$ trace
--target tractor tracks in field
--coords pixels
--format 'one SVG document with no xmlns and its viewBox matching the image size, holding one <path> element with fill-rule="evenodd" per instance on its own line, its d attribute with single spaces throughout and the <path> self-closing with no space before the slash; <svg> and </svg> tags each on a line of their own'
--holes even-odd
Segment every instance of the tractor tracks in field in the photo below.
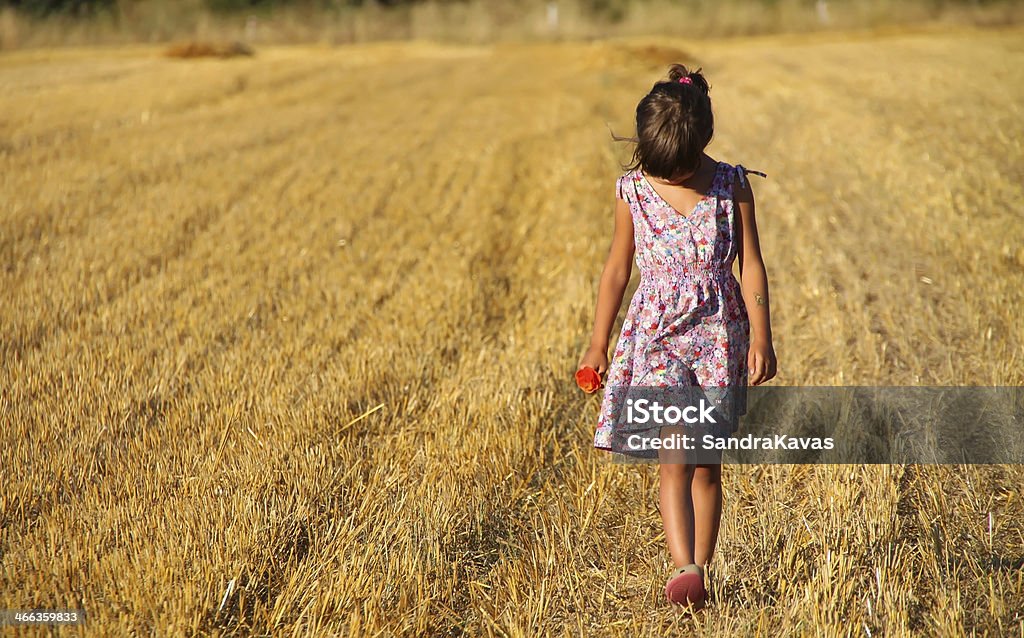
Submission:
<svg viewBox="0 0 1024 638">
<path fill-rule="evenodd" d="M 136 423 L 140 419 L 146 423 L 158 423 L 167 421 L 184 392 L 196 392 L 197 388 L 186 382 L 174 385 L 176 392 L 153 395 L 144 389 L 134 404 L 137 408 L 125 416 L 124 427 L 109 431 L 103 438 L 111 440 L 106 443 L 98 443 L 101 447 L 93 447 L 92 460 L 86 463 L 90 481 L 99 481 L 126 460 L 111 445 L 119 450 L 125 447 L 124 436 L 136 436 L 145 428 Z M 186 369 L 201 361 L 205 369 L 216 369 L 218 360 L 228 355 L 239 343 L 239 331 L 247 326 L 228 317 L 206 342 L 203 349 L 183 358 L 178 369 Z M 241 197 L 267 175 L 279 172 L 289 159 L 286 148 L 263 167 L 260 175 L 255 176 L 235 188 L 232 198 Z M 35 354 L 30 361 L 23 361 L 24 368 L 35 367 L 47 349 L 46 345 L 55 339 L 57 335 L 49 335 L 37 343 L 30 344 Z M 191 236 L 179 244 L 176 250 L 174 260 L 179 260 L 189 253 L 197 240 L 197 236 Z M 35 395 L 45 391 L 59 371 L 55 370 L 46 375 L 51 381 L 41 378 L 34 379 Z M 206 235 L 218 217 L 210 217 L 192 229 Z M 288 273 L 281 277 L 279 285 L 270 287 L 276 290 L 288 288 L 282 284 L 288 279 L 294 280 L 302 278 L 302 273 Z M 315 261 L 309 261 L 302 272 L 308 272 L 319 266 Z M 35 508 L 34 520 L 55 504 L 51 503 L 48 508 Z M 377 142 L 371 135 L 363 144 L 368 146 Z M 302 164 L 296 164 L 291 172 L 296 173 L 303 170 Z M 95 316 L 98 305 L 94 304 L 88 310 L 91 315 Z M 405 149 L 400 147 L 391 153 L 398 157 Z M 387 188 L 379 188 L 385 196 L 381 204 L 386 203 Z M 287 189 L 293 180 L 287 179 L 281 189 Z M 287 294 L 296 295 L 302 293 L 298 287 Z M 267 315 L 260 317 L 261 325 L 265 328 Z M 80 329 L 84 330 L 90 321 L 81 321 Z M 168 266 L 165 260 L 159 272 L 165 272 Z M 102 304 L 112 303 L 117 299 L 109 297 Z M 329 176 L 333 172 L 328 168 L 324 168 L 325 175 Z M 141 280 L 132 283 L 131 289 L 137 288 Z M 357 156 L 362 152 L 358 147 L 353 150 Z M 116 297 L 122 297 L 130 291 L 126 290 Z M 290 303 L 286 297 L 280 301 L 284 304 Z M 68 328 L 71 321 L 65 321 L 63 327 Z M 23 388 L 31 397 L 32 389 Z M 70 442 L 69 447 L 78 445 Z M 121 442 L 114 444 L 115 438 Z M 400 118 L 400 112 L 394 116 Z"/>
<path fill-rule="evenodd" d="M 48 498 L 40 498 L 28 509 L 23 503 L 14 508 L 22 513 L 21 518 L 2 512 L 0 528 L 18 521 L 27 526 L 91 484 L 98 484 L 116 467 L 120 467 L 131 459 L 129 443 L 151 428 L 159 426 L 167 421 L 175 396 L 144 389 L 128 402 L 130 407 L 123 417 L 103 424 L 96 433 L 80 426 L 60 438 L 64 441 L 63 450 L 80 450 L 78 462 L 71 466 L 56 464 L 63 469 L 74 467 L 78 473 L 48 477 L 47 484 L 53 487 Z M 76 361 L 67 352 L 56 358 L 58 365 L 42 366 L 42 362 L 51 360 L 50 345 L 76 321 L 76 329 L 85 333 L 96 320 L 95 313 L 101 306 L 115 302 L 147 280 L 166 271 L 167 257 L 173 262 L 183 258 L 193 246 L 197 238 L 208 231 L 211 225 L 226 212 L 222 210 L 202 213 L 190 236 L 180 238 L 173 255 L 166 255 L 162 267 L 140 270 L 138 276 L 129 278 L 127 287 L 120 293 L 91 306 L 88 311 L 93 316 L 86 318 L 65 316 L 57 330 L 49 333 L 38 329 L 29 335 L 35 342 L 14 343 L 20 350 L 4 352 L 5 361 L 15 360 L 3 369 L 4 384 L 19 391 L 11 403 L 32 406 L 39 410 L 51 410 L 46 401 L 68 402 L 70 395 L 62 391 L 68 371 L 64 364 Z M 88 423 L 95 415 L 100 406 L 94 403 L 91 411 L 83 403 L 74 411 L 77 423 Z M 41 468 L 57 452 L 41 452 L 35 455 L 32 463 Z M 279 169 L 284 163 L 283 159 L 263 169 L 268 174 Z M 179 393 L 188 389 L 188 382 L 174 386 Z M 86 380 L 72 372 L 71 384 Z M 35 438 L 46 438 L 46 431 L 34 431 Z M 98 390 L 108 389 L 107 380 L 92 380 L 103 384 Z M 17 485 L 11 484 L 11 489 L 17 504 Z M 18 428 L 33 427 L 30 423 L 24 422 L 14 426 Z M 179 370 L 187 364 L 187 358 L 180 361 Z M 23 418 L 32 419 L 33 414 L 23 414 Z M 41 478 L 37 471 L 33 483 Z M 5 347 L 12 345 L 5 340 Z"/>
<path fill-rule="evenodd" d="M 231 203 L 242 196 L 254 185 L 285 167 L 291 158 L 288 149 L 281 149 L 270 161 L 248 175 L 228 196 L 228 203 L 204 205 L 196 208 L 194 213 L 184 218 L 179 225 L 181 232 L 161 247 L 161 251 L 149 255 L 140 262 L 121 269 L 111 284 L 78 305 L 61 313 L 62 319 L 52 324 L 47 324 L 42 321 L 28 322 L 34 328 L 18 331 L 20 336 L 3 340 L 4 356 L 24 359 L 30 352 L 43 349 L 47 343 L 56 339 L 76 321 L 81 321 L 82 315 L 95 314 L 97 310 L 128 294 L 141 283 L 165 271 L 169 263 L 184 258 L 199 238 L 209 232 L 216 222 L 234 208 Z"/>
<path fill-rule="evenodd" d="M 68 316 L 56 326 L 49 327 L 49 331 L 36 329 L 31 335 L 36 341 L 14 344 L 19 350 L 4 352 L 5 359 L 16 358 L 16 362 L 5 368 L 6 384 L 21 390 L 17 402 L 41 408 L 44 398 L 48 395 L 60 401 L 68 399 L 58 389 L 58 378 L 66 374 L 63 366 L 47 367 L 40 364 L 50 359 L 52 347 L 57 338 L 73 326 L 85 335 L 97 320 L 98 308 L 116 302 L 151 278 L 167 272 L 169 264 L 184 259 L 193 249 L 199 238 L 209 233 L 213 225 L 233 208 L 225 206 L 205 209 L 191 218 L 192 226 L 172 244 L 173 250 L 158 257 L 160 268 L 154 262 L 149 269 L 133 271 L 138 275 L 128 278 L 128 285 L 115 294 L 97 301 L 73 316 Z M 157 394 L 143 388 L 129 404 L 134 406 L 120 421 L 107 423 L 96 437 L 82 427 L 74 429 L 73 439 L 66 442 L 67 449 L 88 451 L 77 466 L 82 472 L 77 480 L 70 476 L 53 477 L 51 483 L 61 487 L 54 492 L 60 494 L 75 494 L 86 484 L 101 481 L 111 470 L 127 461 L 127 441 L 135 438 L 148 428 L 166 421 L 175 401 L 190 386 L 187 382 L 173 385 L 177 393 Z M 289 154 L 283 151 L 233 191 L 232 198 L 242 198 L 250 187 L 260 182 L 262 178 L 277 173 L 288 164 Z M 35 506 L 27 523 L 44 514 L 59 503 L 52 499 L 44 506 Z M 225 336 L 236 329 L 232 324 L 215 334 L 207 348 L 222 341 Z M 80 422 L 88 422 L 93 416 L 93 411 L 77 409 L 75 414 Z M 189 357 L 179 363 L 179 370 L 187 366 Z M 177 294 L 184 293 L 187 287 L 177 287 Z M 42 453 L 35 462 L 51 456 Z M 31 387 L 23 385 L 31 377 Z M 291 172 L 297 173 L 300 168 L 294 167 Z"/>
<path fill-rule="evenodd" d="M 246 132 L 239 140 L 229 138 L 218 145 L 206 148 L 200 146 L 196 152 L 181 152 L 178 148 L 195 129 L 208 127 L 213 124 L 228 124 L 235 126 L 246 117 L 273 109 L 298 107 L 300 117 L 306 114 L 301 110 L 311 98 L 320 97 L 312 106 L 323 106 L 323 83 L 331 79 L 320 73 L 307 73 L 303 78 L 319 80 L 310 84 L 308 90 L 298 94 L 285 94 L 284 98 L 270 103 L 252 102 L 237 110 L 224 112 L 212 117 L 207 114 L 191 112 L 181 113 L 169 109 L 161 123 L 143 129 L 146 135 L 166 138 L 180 127 L 182 135 L 166 140 L 155 140 L 151 146 L 159 152 L 154 159 L 148 151 L 146 165 L 141 168 L 128 167 L 107 173 L 113 178 L 101 177 L 80 188 L 73 186 L 69 189 L 77 201 L 87 199 L 92 210 L 104 213 L 113 209 L 126 187 L 136 190 L 166 181 L 168 174 L 182 175 L 182 168 L 206 171 L 205 163 L 227 155 L 243 154 L 285 141 L 308 128 L 310 122 L 280 125 L 295 118 L 289 113 L 277 113 L 273 119 L 258 118 L 252 122 L 257 133 Z M 82 216 L 68 220 L 68 203 L 53 204 L 42 211 L 27 209 L 24 214 L 7 216 L 5 223 L 7 229 L 0 237 L 0 264 L 8 264 L 9 271 L 20 258 L 23 262 L 41 250 L 37 244 L 25 255 L 15 255 L 14 246 L 27 239 L 37 242 L 44 234 L 51 243 L 56 239 L 81 232 L 91 220 L 103 218 L 93 214 L 87 219 Z M 316 123 L 320 125 L 332 118 L 346 118 L 346 108 L 358 99 L 362 86 L 346 86 L 346 91 L 327 102 L 336 112 L 328 110 Z M 405 70 L 409 77 L 398 76 L 395 82 L 407 81 L 409 86 L 415 86 L 417 78 L 411 70 Z M 116 129 L 109 136 L 108 143 L 113 145 L 124 132 Z M 267 130 L 264 126 L 269 120 L 276 125 Z M 127 118 L 126 122 L 137 123 L 136 118 Z M 290 84 L 282 80 L 279 84 Z"/>
<path fill-rule="evenodd" d="M 231 151 L 242 152 L 267 147 L 273 152 L 270 161 L 244 177 L 239 186 L 235 187 L 223 203 L 204 205 L 194 214 L 184 218 L 180 225 L 185 232 L 169 243 L 170 250 L 152 254 L 123 272 L 125 276 L 115 278 L 114 288 L 104 290 L 92 301 L 87 301 L 63 312 L 64 319 L 55 326 L 40 323 L 29 333 L 2 344 L 6 352 L 21 356 L 27 351 L 41 347 L 45 340 L 64 330 L 71 321 L 83 313 L 90 313 L 126 293 L 138 283 L 160 272 L 168 263 L 188 254 L 188 249 L 200 235 L 205 234 L 218 219 L 229 211 L 236 200 L 263 179 L 276 172 L 295 158 L 288 155 L 294 147 L 281 146 L 286 140 L 308 138 L 311 131 L 346 121 L 346 116 L 335 114 L 329 110 L 314 119 L 307 118 L 270 135 L 263 133 L 251 138 Z M 206 171 L 203 159 L 212 159 L 226 149 L 206 151 L 190 163 Z M 149 183 L 156 183 L 163 171 L 150 170 L 135 173 Z M 17 296 L 26 282 L 24 278 L 10 290 Z M 103 230 L 100 220 L 89 220 L 89 226 Z M 6 249 L 10 252 L 13 239 L 0 247 L 0 255 Z M 55 219 L 60 215 L 52 210 L 48 218 Z M 112 195 L 108 201 L 110 207 L 117 199 Z M 106 192 L 117 192 L 112 188 Z"/>
<path fill-rule="evenodd" d="M 492 140 L 492 146 L 475 160 L 476 168 L 466 179 L 450 172 L 440 191 L 447 194 L 455 184 L 467 183 L 475 185 L 471 192 L 460 191 L 460 195 L 451 199 L 430 226 L 437 230 L 422 259 L 415 261 L 423 268 L 441 269 L 448 281 L 434 287 L 430 279 L 407 277 L 365 304 L 363 312 L 353 317 L 342 341 L 347 347 L 337 352 L 338 357 L 355 356 L 380 339 L 378 325 L 387 325 L 385 317 L 393 316 L 400 322 L 404 309 L 421 307 L 417 297 L 426 289 L 440 296 L 447 290 L 464 290 L 447 305 L 443 322 L 433 322 L 408 336 L 435 347 L 424 360 L 427 366 L 416 366 L 406 373 L 384 362 L 359 371 L 358 390 L 330 412 L 343 423 L 380 404 L 405 406 L 403 389 L 412 388 L 425 399 L 415 402 L 421 413 L 409 413 L 393 409 L 384 423 L 403 423 L 405 428 L 429 418 L 431 396 L 439 390 L 439 385 L 458 379 L 461 366 L 479 366 L 476 355 L 485 347 L 499 353 L 512 345 L 505 334 L 523 318 L 528 283 L 519 276 L 519 263 L 533 234 L 543 233 L 544 222 L 535 219 L 537 174 L 545 172 L 543 165 L 530 164 L 530 153 L 536 151 L 533 145 L 577 124 L 564 123 L 551 130 L 519 132 L 503 140 Z M 346 429 L 346 438 L 360 438 L 375 433 L 371 422 L 363 422 L 357 427 Z M 391 349 L 397 358 L 408 348 L 415 344 L 395 343 Z M 479 184 L 488 184 L 497 191 L 477 192 Z"/>
<path fill-rule="evenodd" d="M 353 252 L 362 243 L 379 236 L 389 237 L 402 250 L 393 252 L 381 245 L 377 249 L 395 257 L 378 257 L 362 264 L 354 264 L 354 281 L 379 281 L 382 266 L 396 258 L 402 262 L 391 270 L 396 277 L 394 285 L 384 286 L 369 299 L 364 299 L 345 316 L 346 326 L 331 330 L 339 335 L 331 339 L 333 346 L 319 360 L 318 367 L 331 369 L 330 359 L 345 359 L 347 352 L 355 353 L 380 339 L 379 332 L 391 316 L 400 323 L 404 308 L 419 307 L 416 296 L 431 288 L 437 295 L 448 286 L 440 285 L 435 290 L 430 277 L 445 277 L 455 265 L 449 260 L 451 247 L 465 245 L 456 239 L 466 233 L 460 226 L 473 218 L 471 201 L 486 178 L 484 170 L 497 154 L 504 153 L 512 142 L 495 142 L 493 147 L 472 157 L 472 161 L 436 162 L 437 170 L 432 166 L 418 166 L 411 174 L 412 181 L 426 175 L 430 184 L 423 198 L 427 211 L 404 208 L 405 200 L 397 200 L 390 194 L 377 198 L 374 214 L 362 217 L 351 226 L 348 237 Z M 325 407 L 332 420 L 344 418 L 346 414 L 377 405 L 389 386 L 405 387 L 412 383 L 427 393 L 435 380 L 433 374 L 417 373 L 414 380 L 395 377 L 394 370 L 376 370 L 359 384 L 362 390 L 339 405 Z M 445 144 L 451 115 L 461 108 L 460 99 L 449 96 L 432 134 L 418 145 L 425 151 L 437 144 Z M 448 343 L 438 353 L 448 366 L 455 366 L 459 358 L 459 345 Z M 329 385 L 338 374 L 341 381 L 347 377 L 344 369 L 330 372 L 324 382 Z M 303 404 L 314 391 L 301 390 L 297 402 Z M 427 328 L 431 332 L 448 327 L 432 324 Z M 388 210 L 392 203 L 407 215 Z M 396 342 L 391 350 L 398 351 L 404 346 Z M 468 77 L 477 77 L 467 70 Z"/>
<path fill-rule="evenodd" d="M 324 73 L 337 67 L 333 62 L 300 69 L 255 85 L 251 77 L 258 76 L 259 70 L 248 67 L 236 70 L 231 80 L 216 92 L 194 95 L 178 100 L 171 100 L 165 105 L 149 106 L 144 109 L 145 121 L 141 120 L 138 113 L 98 119 L 79 125 L 63 125 L 43 130 L 17 138 L 12 135 L 0 148 L 0 156 L 18 154 L 36 148 L 53 153 L 61 151 L 60 146 L 79 141 L 93 145 L 97 142 L 90 138 L 99 132 L 115 144 L 127 131 L 150 121 L 159 122 L 164 126 L 179 126 L 186 130 L 198 124 L 206 126 L 217 123 L 229 123 L 249 114 L 272 109 L 285 108 L 302 103 L 323 93 Z M 50 161 L 54 158 L 43 153 L 33 158 L 19 158 L 19 165 Z M 301 91 L 281 94 L 280 90 L 293 87 L 304 87 Z M 243 96 L 250 99 L 229 104 L 230 99 Z M 267 98 L 262 102 L 254 97 Z"/>
<path fill-rule="evenodd" d="M 138 442 L 151 431 L 176 424 L 175 436 L 186 442 L 145 451 L 147 460 L 170 461 L 198 450 L 199 469 L 204 469 L 210 450 L 202 447 L 223 428 L 232 445 L 235 425 L 222 422 L 233 403 L 245 414 L 259 398 L 252 387 L 224 399 L 210 394 L 211 385 L 228 359 L 236 370 L 261 362 L 259 351 L 237 353 L 255 343 L 247 330 L 254 327 L 274 335 L 290 335 L 274 308 L 301 308 L 302 280 L 322 278 L 314 273 L 340 274 L 357 292 L 338 301 L 354 310 L 343 315 L 346 326 L 335 328 L 335 348 L 321 348 L 316 357 L 282 372 L 273 382 L 300 386 L 309 373 L 327 367 L 322 386 L 346 380 L 346 358 L 356 357 L 387 334 L 385 322 L 402 321 L 405 309 L 423 301 L 424 287 L 440 295 L 468 286 L 466 296 L 440 318 L 427 316 L 418 319 L 419 334 L 385 348 L 402 356 L 425 345 L 427 366 L 417 372 L 417 362 L 392 368 L 385 362 L 368 366 L 371 376 L 358 379 L 358 390 L 338 399 L 330 396 L 312 408 L 314 423 L 327 426 L 313 436 L 332 436 L 332 426 L 344 425 L 359 404 L 383 399 L 389 403 L 388 427 L 421 426 L 399 421 L 404 415 L 423 420 L 436 417 L 432 410 L 406 410 L 396 401 L 412 392 L 429 401 L 448 381 L 448 374 L 478 365 L 473 356 L 482 341 L 500 347 L 500 337 L 519 316 L 524 292 L 515 272 L 523 249 L 515 218 L 532 212 L 521 202 L 530 177 L 509 170 L 528 161 L 522 132 L 509 135 L 485 153 L 464 152 L 459 162 L 438 161 L 436 173 L 422 169 L 438 185 L 440 204 L 428 202 L 422 214 L 389 170 L 375 170 L 364 188 L 375 193 L 371 205 L 352 211 L 348 247 L 327 256 L 276 271 L 273 253 L 262 260 L 269 267 L 260 287 L 272 292 L 251 325 L 234 307 L 218 313 L 200 327 L 201 338 L 181 353 L 178 370 L 142 370 L 143 377 L 121 376 L 125 386 L 108 395 L 121 397 L 127 410 L 103 427 L 73 427 L 60 454 L 75 462 L 51 477 L 33 469 L 32 482 L 55 485 L 51 495 L 34 494 L 24 481 L 11 487 L 24 506 L 2 512 L 8 534 L 27 536 L 29 527 L 65 502 L 63 495 L 86 493 L 102 482 L 112 491 L 110 479 L 138 461 Z M 105 306 L 114 320 L 103 342 L 113 348 L 110 364 L 144 367 L 113 339 L 116 332 L 139 324 L 165 326 L 152 318 L 170 301 L 190 294 L 190 284 L 170 277 L 187 276 L 182 263 L 222 227 L 224 217 L 239 211 L 213 203 L 183 219 L 184 232 L 168 242 L 165 261 L 144 261 L 148 269 L 109 289 L 54 323 L 52 334 L 43 330 L 17 346 L 17 367 L 4 371 L 17 387 L 25 426 L 53 432 L 56 424 L 44 424 L 40 416 L 48 407 L 35 401 L 55 389 L 62 370 L 43 365 L 45 358 L 63 357 L 76 385 L 88 377 L 70 356 L 70 344 L 89 344 Z M 282 146 L 258 163 L 260 174 L 233 186 L 228 200 L 244 199 L 271 175 L 282 192 L 295 188 L 291 178 L 307 167 L 302 155 L 287 175 L 288 149 Z M 444 142 L 460 100 L 448 98 L 432 111 L 437 123 L 427 134 L 382 153 L 376 166 L 402 165 L 402 153 Z M 297 219 L 278 202 L 272 220 L 251 236 L 247 251 L 269 251 L 274 236 L 286 236 L 308 221 L 325 233 L 330 227 L 322 218 Z M 483 557 L 471 570 L 487 570 L 497 555 L 486 536 L 515 523 L 498 511 L 480 527 L 471 529 L 479 544 L 469 549 Z M 169 277 L 160 305 L 144 302 L 139 312 L 128 307 L 146 282 L 157 276 Z M 105 399 L 86 401 L 56 395 L 49 400 L 67 403 L 81 424 L 94 423 Z M 393 276 L 396 286 L 377 286 L 372 300 L 359 297 L 360 280 Z M 272 603 L 287 582 L 270 579 L 260 596 Z M 353 436 L 372 435 L 378 425 L 368 419 L 350 430 Z M 311 386 L 300 388 L 297 408 L 307 407 L 317 391 Z M 302 555 L 301 525 L 290 542 L 285 529 L 279 537 Z M 376 139 L 368 139 L 345 158 L 355 163 Z M 249 287 L 256 275 L 249 273 L 233 285 Z M 312 124 L 307 120 L 297 134 L 308 140 Z M 180 411 L 186 404 L 205 414 L 192 417 Z M 497 190 L 481 191 L 490 178 L 500 182 Z M 363 243 L 370 253 L 360 261 L 354 252 Z M 260 569 L 253 569 L 251 587 L 259 588 Z M 279 416 L 288 420 L 296 415 L 290 404 Z M 401 128 L 399 109 L 390 124 Z M 325 168 L 316 174 L 328 180 L 332 172 Z M 328 361 L 336 357 L 342 366 L 332 367 Z M 474 68 L 459 73 L 475 78 Z M 36 468 L 48 467 L 41 457 Z M 462 327 L 452 336 L 452 324 Z"/>
</svg>

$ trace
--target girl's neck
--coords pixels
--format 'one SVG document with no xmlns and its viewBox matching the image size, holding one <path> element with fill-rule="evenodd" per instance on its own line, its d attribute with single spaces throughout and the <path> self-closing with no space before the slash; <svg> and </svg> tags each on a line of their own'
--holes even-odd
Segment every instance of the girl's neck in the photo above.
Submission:
<svg viewBox="0 0 1024 638">
<path fill-rule="evenodd" d="M 705 190 L 701 187 L 706 185 L 714 171 L 714 169 L 718 163 L 707 155 L 702 153 L 700 165 L 696 171 L 683 179 L 675 182 L 671 182 L 645 175 L 649 180 L 661 185 L 671 187 L 679 187 L 697 191 Z"/>
</svg>

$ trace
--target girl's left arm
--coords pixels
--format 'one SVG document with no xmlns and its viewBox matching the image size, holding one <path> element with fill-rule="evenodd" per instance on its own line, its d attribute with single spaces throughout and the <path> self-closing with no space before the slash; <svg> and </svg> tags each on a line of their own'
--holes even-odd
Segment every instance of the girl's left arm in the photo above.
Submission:
<svg viewBox="0 0 1024 638">
<path fill-rule="evenodd" d="M 743 298 L 747 309 L 751 332 L 750 347 L 747 360 L 749 384 L 759 385 L 773 378 L 777 370 L 777 361 L 772 342 L 767 275 L 760 248 L 756 223 L 754 198 L 748 179 L 742 183 L 737 180 L 735 192 L 735 202 L 739 210 L 737 218 L 738 234 L 741 238 L 737 249 L 740 271 L 740 279 Z"/>
</svg>

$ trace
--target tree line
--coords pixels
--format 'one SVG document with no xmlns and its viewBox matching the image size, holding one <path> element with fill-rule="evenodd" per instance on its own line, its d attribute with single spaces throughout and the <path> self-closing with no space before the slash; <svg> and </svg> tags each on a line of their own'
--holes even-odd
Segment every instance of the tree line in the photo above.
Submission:
<svg viewBox="0 0 1024 638">
<path fill-rule="evenodd" d="M 271 10 L 276 7 L 297 6 L 330 10 L 356 7 L 371 4 L 386 6 L 412 5 L 425 0 L 198 0 L 198 5 L 215 12 L 260 11 Z M 140 0 L 0 0 L 0 9 L 11 7 L 24 13 L 37 16 L 58 15 L 80 16 L 84 17 L 117 10 L 122 8 L 127 9 Z M 620 13 L 627 5 L 639 0 L 582 0 L 581 4 L 585 10 L 599 14 Z M 1000 0 L 925 0 L 926 4 L 937 6 L 949 4 L 992 4 Z M 707 5 L 724 0 L 680 0 L 691 5 Z M 770 5 L 775 4 L 779 0 L 750 0 Z M 809 6 L 815 5 L 820 0 L 800 0 Z M 828 0 L 838 3 L 850 3 L 858 0 Z M 465 0 L 440 0 L 453 3 Z M 493 0 L 501 3 L 507 0 Z"/>
<path fill-rule="evenodd" d="M 88 16 L 110 11 L 132 4 L 134 0 L 0 0 L 0 9 L 10 7 L 25 13 L 38 16 L 61 14 L 75 16 Z M 356 7 L 373 2 L 379 5 L 389 6 L 414 3 L 419 0 L 202 0 L 201 4 L 209 10 L 223 12 L 272 9 L 276 6 L 293 6 L 300 5 L 326 9 L 350 7 Z"/>
</svg>

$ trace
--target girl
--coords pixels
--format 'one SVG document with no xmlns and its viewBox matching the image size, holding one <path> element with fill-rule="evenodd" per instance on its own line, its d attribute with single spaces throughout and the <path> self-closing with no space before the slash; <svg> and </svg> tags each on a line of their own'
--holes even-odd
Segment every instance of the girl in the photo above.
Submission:
<svg viewBox="0 0 1024 638">
<path fill-rule="evenodd" d="M 618 418 L 623 406 L 622 388 L 645 386 L 735 391 L 724 432 L 735 432 L 739 415 L 746 413 L 746 386 L 762 384 L 776 375 L 776 359 L 772 344 L 767 277 L 759 246 L 753 198 L 744 167 L 715 160 L 704 152 L 713 135 L 713 117 L 708 84 L 700 70 L 692 72 L 678 63 L 669 69 L 668 81 L 658 81 L 636 107 L 636 143 L 632 164 L 617 181 L 614 235 L 601 278 L 590 345 L 577 366 L 593 368 L 605 378 L 605 390 L 594 444 L 597 449 L 621 452 L 622 425 Z M 721 463 L 671 455 L 660 449 L 660 509 L 669 550 L 676 568 L 665 585 L 669 601 L 703 608 L 707 596 L 703 573 L 714 552 L 722 512 Z M 609 336 L 630 277 L 634 255 L 641 273 L 640 285 L 631 300 L 610 365 L 607 356 Z M 738 257 L 742 289 L 730 269 Z M 660 427 L 661 437 L 669 430 L 686 432 L 685 426 Z"/>
</svg>

